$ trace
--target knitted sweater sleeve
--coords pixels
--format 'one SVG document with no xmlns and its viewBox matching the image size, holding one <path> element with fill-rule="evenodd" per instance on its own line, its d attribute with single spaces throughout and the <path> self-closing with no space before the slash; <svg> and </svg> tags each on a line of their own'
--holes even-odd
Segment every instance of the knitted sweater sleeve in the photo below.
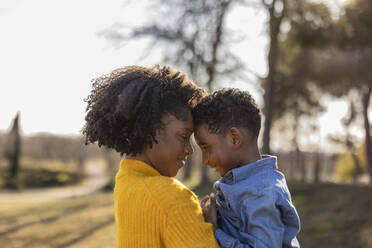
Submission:
<svg viewBox="0 0 372 248">
<path fill-rule="evenodd" d="M 184 186 L 176 181 L 175 181 L 171 187 L 167 188 L 167 190 L 161 192 L 167 192 L 167 193 L 159 197 L 165 207 L 166 214 L 165 229 L 163 235 L 163 240 L 165 247 L 170 248 L 210 248 L 219 247 L 214 237 L 213 228 L 211 224 L 205 223 L 199 203 L 198 199 L 194 193 Z"/>
</svg>

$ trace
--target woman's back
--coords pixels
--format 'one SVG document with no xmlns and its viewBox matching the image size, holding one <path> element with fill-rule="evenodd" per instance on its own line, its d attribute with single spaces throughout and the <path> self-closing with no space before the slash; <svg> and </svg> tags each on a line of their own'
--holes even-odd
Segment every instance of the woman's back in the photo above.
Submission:
<svg viewBox="0 0 372 248">
<path fill-rule="evenodd" d="M 120 169 L 116 177 L 115 194 L 115 216 L 117 224 L 118 248 L 131 247 L 131 248 L 140 247 L 219 247 L 214 239 L 212 225 L 204 222 L 201 209 L 199 205 L 197 197 L 187 188 L 177 180 L 171 177 L 162 176 L 152 167 L 138 160 L 132 160 L 126 159 L 121 162 Z"/>
</svg>

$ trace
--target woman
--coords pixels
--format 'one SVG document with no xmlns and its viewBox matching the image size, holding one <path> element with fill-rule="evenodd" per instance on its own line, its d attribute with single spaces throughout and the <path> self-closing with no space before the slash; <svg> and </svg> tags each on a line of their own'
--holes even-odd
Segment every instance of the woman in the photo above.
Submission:
<svg viewBox="0 0 372 248">
<path fill-rule="evenodd" d="M 177 248 L 218 247 L 214 237 L 212 225 L 204 222 L 202 212 L 196 195 L 180 182 L 174 178 L 181 167 L 185 165 L 186 158 L 193 153 L 190 141 L 190 137 L 193 131 L 191 110 L 204 95 L 204 91 L 198 87 L 183 74 L 175 71 L 168 67 L 161 67 L 147 68 L 135 66 L 115 71 L 109 75 L 97 79 L 93 85 L 93 89 L 87 100 L 88 104 L 87 108 L 86 123 L 83 129 L 87 142 L 93 143 L 97 141 L 100 146 L 104 145 L 126 155 L 125 159 L 121 161 L 119 172 L 117 173 L 114 194 L 118 244 L 118 248 L 131 247 L 172 247 Z"/>
</svg>

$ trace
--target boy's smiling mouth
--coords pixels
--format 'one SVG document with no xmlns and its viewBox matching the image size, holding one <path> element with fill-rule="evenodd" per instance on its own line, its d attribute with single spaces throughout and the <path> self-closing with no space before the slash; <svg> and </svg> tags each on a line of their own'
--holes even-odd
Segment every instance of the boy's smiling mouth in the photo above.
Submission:
<svg viewBox="0 0 372 248">
<path fill-rule="evenodd" d="M 217 166 L 212 167 L 211 165 L 212 170 L 213 168 L 215 172 L 219 172 L 217 170 Z"/>
</svg>

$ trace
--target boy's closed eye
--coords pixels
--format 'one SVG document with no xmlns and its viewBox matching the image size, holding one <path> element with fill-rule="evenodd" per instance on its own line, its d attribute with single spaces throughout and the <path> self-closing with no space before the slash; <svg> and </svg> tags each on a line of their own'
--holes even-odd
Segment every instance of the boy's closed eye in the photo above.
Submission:
<svg viewBox="0 0 372 248">
<path fill-rule="evenodd" d="M 203 150 L 207 150 L 211 147 L 208 145 L 202 145 L 199 147 Z"/>
</svg>

